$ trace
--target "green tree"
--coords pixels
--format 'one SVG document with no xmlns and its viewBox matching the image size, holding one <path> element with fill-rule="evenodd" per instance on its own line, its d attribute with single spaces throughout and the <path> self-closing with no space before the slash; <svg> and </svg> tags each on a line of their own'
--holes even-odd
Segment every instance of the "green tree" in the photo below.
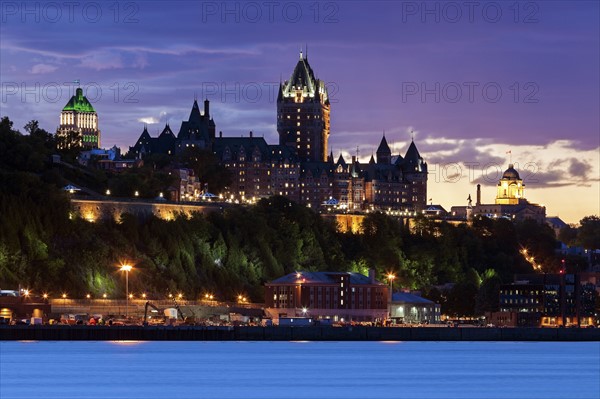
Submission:
<svg viewBox="0 0 600 399">
<path fill-rule="evenodd" d="M 600 249 L 600 218 L 597 216 L 587 216 L 580 220 L 580 226 L 578 230 L 578 236 L 577 240 L 581 246 L 587 249 L 593 250 Z"/>
</svg>

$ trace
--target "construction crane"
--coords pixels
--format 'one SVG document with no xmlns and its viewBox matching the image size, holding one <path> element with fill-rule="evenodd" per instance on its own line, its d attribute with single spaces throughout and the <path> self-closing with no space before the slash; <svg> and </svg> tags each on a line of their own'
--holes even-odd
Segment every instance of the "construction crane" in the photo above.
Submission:
<svg viewBox="0 0 600 399">
<path fill-rule="evenodd" d="M 190 309 L 188 310 L 192 313 L 192 317 L 187 317 L 185 316 L 174 295 L 171 295 L 173 304 L 179 315 L 184 324 L 194 324 L 195 316 L 194 312 Z"/>
<path fill-rule="evenodd" d="M 148 308 L 150 307 L 160 313 L 160 309 L 150 302 L 148 300 L 145 304 L 145 309 L 144 313 L 143 326 L 147 326 L 148 324 L 147 320 L 148 312 Z"/>
</svg>

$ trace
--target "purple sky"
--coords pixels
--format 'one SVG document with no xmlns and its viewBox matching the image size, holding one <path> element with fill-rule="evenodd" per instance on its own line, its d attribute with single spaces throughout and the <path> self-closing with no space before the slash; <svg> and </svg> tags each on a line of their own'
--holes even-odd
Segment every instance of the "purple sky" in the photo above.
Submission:
<svg viewBox="0 0 600 399">
<path fill-rule="evenodd" d="M 599 1 L 476 2 L 434 2 L 391 1 L 377 2 L 341 1 L 337 2 L 273 1 L 244 2 L 146 1 L 134 2 L 79 2 L 71 9 L 68 2 L 0 2 L 0 75 L 2 86 L 0 114 L 9 116 L 18 127 L 35 118 L 50 132 L 57 128 L 60 110 L 70 97 L 71 89 L 63 83 L 79 79 L 99 114 L 103 147 L 132 145 L 147 122 L 153 135 L 169 120 L 176 133 L 183 118 L 187 119 L 194 97 L 208 96 L 218 130 L 229 136 L 245 135 L 251 130 L 273 143 L 277 143 L 275 90 L 280 78 L 288 79 L 297 61 L 300 48 L 308 44 L 308 58 L 318 77 L 329 84 L 332 106 L 330 147 L 337 153 L 354 154 L 358 145 L 363 159 L 372 155 L 384 130 L 394 152 L 405 153 L 412 129 L 419 149 L 435 173 L 430 178 L 429 190 L 434 202 L 447 206 L 464 203 L 476 180 L 484 183 L 486 201 L 493 201 L 495 180 L 481 175 L 488 162 L 506 168 L 508 149 L 524 173 L 530 200 L 547 205 L 549 214 L 558 214 L 573 223 L 586 214 L 600 214 L 600 142 L 600 60 Z M 478 162 L 471 177 L 464 163 Z"/>
</svg>

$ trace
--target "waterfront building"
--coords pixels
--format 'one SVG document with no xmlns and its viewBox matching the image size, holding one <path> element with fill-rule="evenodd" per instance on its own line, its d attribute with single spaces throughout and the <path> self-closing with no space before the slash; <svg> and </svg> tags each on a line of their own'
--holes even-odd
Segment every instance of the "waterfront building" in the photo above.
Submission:
<svg viewBox="0 0 600 399">
<path fill-rule="evenodd" d="M 521 274 L 515 275 L 515 282 L 501 286 L 499 296 L 499 309 L 503 314 L 516 313 L 516 326 L 548 326 L 593 325 L 597 323 L 598 313 L 595 307 L 596 301 L 600 294 L 600 273 L 580 273 L 574 274 L 558 273 L 556 274 Z"/>
<path fill-rule="evenodd" d="M 46 319 L 51 311 L 51 307 L 47 299 L 43 297 L 29 293 L 27 290 L 0 290 L 0 324 L 8 324 L 17 319 L 27 319 L 32 318 Z"/>
<path fill-rule="evenodd" d="M 351 272 L 298 272 L 289 274 L 265 284 L 265 311 L 272 319 L 277 320 L 281 317 L 310 317 L 314 319 L 330 319 L 337 322 L 364 321 L 381 321 L 387 317 L 388 309 L 388 289 L 386 285 L 376 280 L 374 276 L 374 271 L 370 271 L 369 276 Z"/>
<path fill-rule="evenodd" d="M 93 106 L 83 94 L 83 89 L 78 87 L 75 94 L 63 108 L 60 117 L 60 124 L 56 132 L 57 140 L 57 146 L 59 149 L 80 148 L 88 149 L 99 148 L 101 141 L 101 133 L 99 129 L 98 119 L 98 115 Z"/>
<path fill-rule="evenodd" d="M 406 292 L 397 292 L 392 294 L 390 317 L 397 323 L 420 324 L 440 324 L 441 309 L 439 304 L 412 293 Z"/>
</svg>

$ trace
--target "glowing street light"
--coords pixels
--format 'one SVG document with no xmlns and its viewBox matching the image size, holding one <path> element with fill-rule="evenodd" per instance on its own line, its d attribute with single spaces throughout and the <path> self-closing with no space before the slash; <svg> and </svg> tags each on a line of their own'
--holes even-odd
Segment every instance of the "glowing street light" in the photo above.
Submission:
<svg viewBox="0 0 600 399">
<path fill-rule="evenodd" d="M 126 318 L 128 318 L 128 304 L 129 300 L 128 285 L 128 275 L 131 270 L 132 270 L 132 266 L 127 264 L 125 264 L 120 267 L 120 270 L 125 272 L 126 274 Z"/>
<path fill-rule="evenodd" d="M 393 286 L 393 282 L 396 277 L 395 274 L 391 273 L 388 273 L 387 277 L 390 284 L 389 301 L 389 317 L 391 320 L 392 314 L 392 304 Z"/>
</svg>

